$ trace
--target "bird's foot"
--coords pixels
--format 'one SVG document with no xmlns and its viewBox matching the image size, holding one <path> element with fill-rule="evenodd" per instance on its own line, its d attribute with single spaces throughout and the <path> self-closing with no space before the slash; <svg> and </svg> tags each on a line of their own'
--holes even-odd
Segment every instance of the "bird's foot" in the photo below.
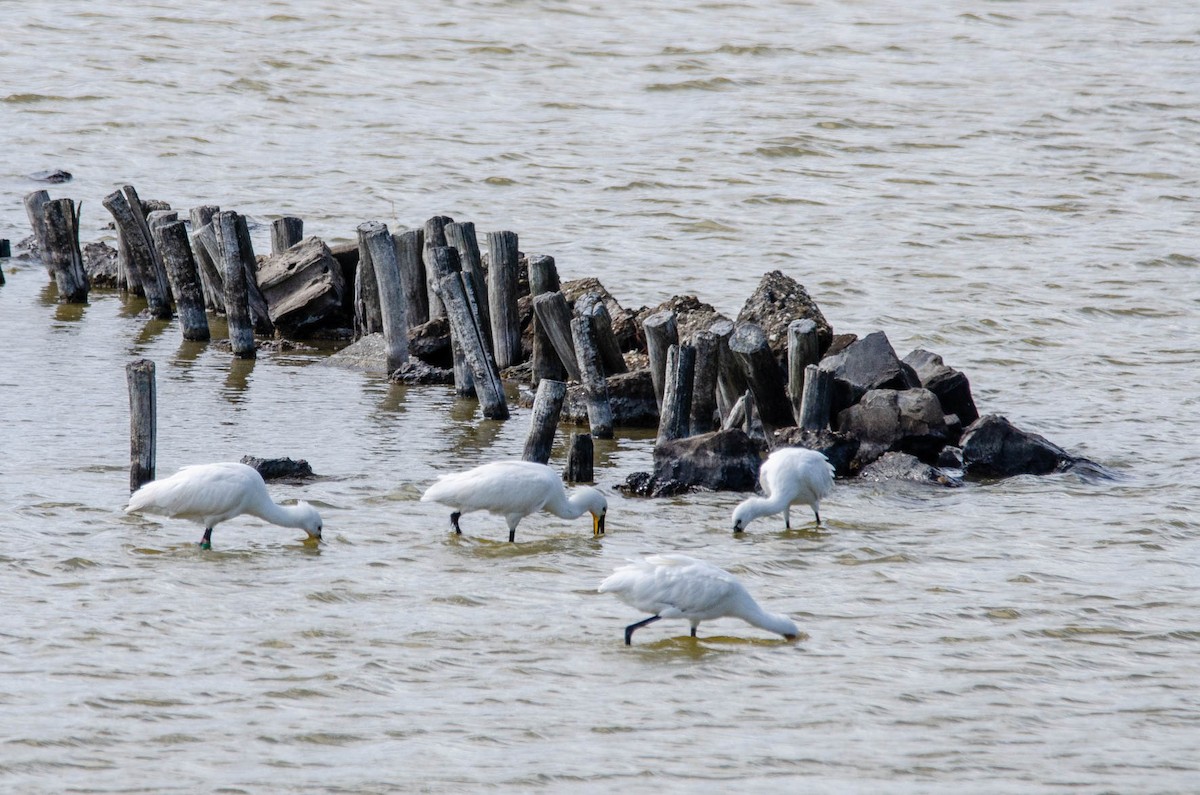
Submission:
<svg viewBox="0 0 1200 795">
<path fill-rule="evenodd" d="M 197 544 L 200 550 L 211 550 L 211 541 L 207 540 L 203 540 Z"/>
</svg>

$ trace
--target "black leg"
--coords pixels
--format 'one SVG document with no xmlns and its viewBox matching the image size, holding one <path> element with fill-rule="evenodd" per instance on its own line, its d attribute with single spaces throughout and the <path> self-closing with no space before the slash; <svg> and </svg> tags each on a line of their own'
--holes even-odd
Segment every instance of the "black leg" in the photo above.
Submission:
<svg viewBox="0 0 1200 795">
<path fill-rule="evenodd" d="M 461 535 L 461 529 L 459 525 L 459 519 L 461 516 L 461 512 L 455 512 L 451 513 L 451 522 L 454 529 L 457 534 Z"/>
<path fill-rule="evenodd" d="M 817 526 L 820 526 L 820 520 L 819 511 L 814 506 L 814 513 L 816 520 L 816 522 Z"/>
<path fill-rule="evenodd" d="M 691 637 L 695 638 L 696 636 L 697 631 L 697 627 L 693 626 L 692 628 L 691 626 Z"/>
<path fill-rule="evenodd" d="M 202 549 L 211 549 L 211 541 L 212 527 L 207 527 L 199 546 Z"/>
<path fill-rule="evenodd" d="M 515 541 L 515 527 L 510 529 L 509 538 L 509 542 L 512 543 Z"/>
<path fill-rule="evenodd" d="M 654 622 L 660 620 L 660 616 L 656 615 L 651 617 L 627 626 L 625 630 L 625 645 L 631 645 L 632 632 L 641 627 Z"/>
</svg>

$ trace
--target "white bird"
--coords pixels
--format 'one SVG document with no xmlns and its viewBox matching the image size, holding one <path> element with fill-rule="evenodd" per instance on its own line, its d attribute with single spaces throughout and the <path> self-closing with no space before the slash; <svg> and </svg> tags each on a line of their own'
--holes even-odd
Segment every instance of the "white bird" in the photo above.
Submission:
<svg viewBox="0 0 1200 795">
<path fill-rule="evenodd" d="M 739 618 L 753 625 L 781 635 L 789 640 L 795 640 L 799 633 L 794 623 L 786 616 L 764 611 L 735 577 L 724 570 L 703 561 L 679 554 L 658 554 L 618 568 L 597 588 L 600 593 L 611 593 L 626 604 L 653 615 L 649 618 L 631 624 L 625 628 L 625 643 L 630 646 L 633 632 L 640 627 L 665 618 L 687 619 L 691 625 L 691 636 L 696 638 L 696 629 L 701 621 L 724 617 Z"/>
<path fill-rule="evenodd" d="M 790 529 L 790 506 L 799 503 L 807 504 L 813 509 L 817 525 L 820 526 L 819 502 L 832 492 L 834 469 L 824 454 L 809 449 L 788 447 L 775 450 L 760 467 L 759 479 L 766 497 L 752 497 L 740 503 L 733 512 L 733 532 L 742 532 L 753 519 L 782 512 L 785 518 L 785 527 Z"/>
<path fill-rule="evenodd" d="M 205 549 L 211 548 L 211 533 L 217 524 L 242 514 L 249 514 L 276 525 L 304 529 L 310 537 L 321 540 L 322 518 L 311 505 L 301 500 L 294 506 L 279 505 L 271 500 L 262 477 L 253 467 L 233 462 L 219 462 L 184 467 L 169 477 L 145 484 L 132 494 L 124 512 L 144 512 L 194 521 L 206 528 L 200 546 Z"/>
<path fill-rule="evenodd" d="M 524 461 L 502 461 L 485 464 L 464 472 L 445 475 L 427 489 L 421 498 L 422 502 L 437 502 L 452 508 L 451 522 L 457 534 L 462 534 L 458 519 L 462 514 L 481 510 L 504 516 L 508 525 L 510 542 L 514 541 L 516 528 L 521 519 L 543 509 L 563 519 L 574 519 L 586 512 L 592 513 L 594 537 L 604 534 L 607 503 L 600 491 L 590 487 L 580 487 L 568 499 L 561 477 L 547 465 Z"/>
</svg>

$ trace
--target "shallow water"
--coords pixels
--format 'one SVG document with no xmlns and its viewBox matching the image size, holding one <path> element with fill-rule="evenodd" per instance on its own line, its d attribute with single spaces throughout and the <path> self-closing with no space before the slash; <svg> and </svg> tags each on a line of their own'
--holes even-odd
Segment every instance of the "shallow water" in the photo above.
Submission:
<svg viewBox="0 0 1200 795">
<path fill-rule="evenodd" d="M 766 270 L 780 269 L 804 283 L 838 332 L 886 331 L 898 352 L 926 346 L 970 376 L 977 404 L 1120 472 L 1117 481 L 1023 477 L 950 491 L 845 482 L 824 506 L 822 531 L 757 522 L 739 539 L 727 532 L 734 493 L 651 501 L 623 499 L 610 487 L 651 460 L 644 432 L 597 443 L 599 482 L 611 495 L 607 538 L 592 540 L 585 520 L 528 519 L 508 546 L 501 519 L 470 514 L 456 539 L 442 510 L 416 501 L 437 474 L 521 452 L 528 413 L 494 424 L 443 388 L 403 388 L 320 364 L 322 353 L 265 353 L 252 365 L 180 340 L 177 326 L 139 317 L 140 303 L 98 290 L 85 308 L 58 306 L 41 267 L 9 262 L 0 292 L 0 530 L 0 596 L 8 607 L 0 632 L 0 788 L 15 792 L 727 791 L 764 792 L 1184 792 L 1200 788 L 1198 435 L 1200 110 L 1193 82 L 1200 18 L 1189 3 L 823 3 L 426 2 L 341 4 L 309 0 L 244 8 L 231 4 L 2 3 L 0 237 L 24 238 L 27 173 L 63 167 L 76 177 L 50 194 L 83 199 L 84 238 L 111 236 L 100 198 L 125 182 L 181 208 L 214 202 L 261 220 L 296 213 L 311 233 L 342 241 L 365 219 L 405 228 L 437 213 L 519 232 L 523 250 L 554 254 L 564 278 L 596 274 L 627 307 L 689 291 L 733 314 Z M 200 530 L 185 523 L 126 517 L 128 413 L 123 365 L 144 356 L 157 363 L 159 471 L 247 454 L 308 458 L 320 480 L 271 486 L 277 497 L 311 499 L 326 517 L 326 544 L 306 547 L 297 532 L 240 519 L 218 527 L 210 554 L 194 549 Z M 639 615 L 594 588 L 625 557 L 681 550 L 734 570 L 768 609 L 790 614 L 806 635 L 793 645 L 731 620 L 703 624 L 695 642 L 680 623 L 658 622 L 622 646 L 621 629 Z"/>
</svg>

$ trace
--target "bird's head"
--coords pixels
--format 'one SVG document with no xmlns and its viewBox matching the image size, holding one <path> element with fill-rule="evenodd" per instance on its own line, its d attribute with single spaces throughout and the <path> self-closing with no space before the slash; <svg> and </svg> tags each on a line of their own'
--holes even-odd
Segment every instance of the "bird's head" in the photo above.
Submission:
<svg viewBox="0 0 1200 795">
<path fill-rule="evenodd" d="M 607 511 L 607 499 L 597 490 L 590 487 L 585 487 L 579 490 L 584 496 L 586 508 L 593 515 L 593 531 L 594 537 L 605 534 L 605 519 Z"/>
<path fill-rule="evenodd" d="M 302 501 L 298 501 L 296 509 L 300 519 L 299 527 L 307 532 L 308 536 L 319 541 L 322 537 L 322 531 L 323 523 L 320 514 L 309 503 Z"/>
<path fill-rule="evenodd" d="M 754 517 L 747 503 L 742 503 L 737 506 L 733 512 L 732 519 L 733 524 L 732 529 L 734 533 L 742 532 Z"/>
</svg>

